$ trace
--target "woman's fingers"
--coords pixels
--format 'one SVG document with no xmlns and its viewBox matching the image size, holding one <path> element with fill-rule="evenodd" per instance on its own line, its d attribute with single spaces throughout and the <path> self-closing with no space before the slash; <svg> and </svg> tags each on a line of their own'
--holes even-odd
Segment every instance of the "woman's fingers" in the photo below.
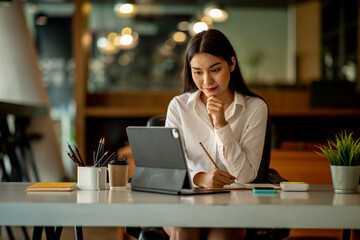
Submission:
<svg viewBox="0 0 360 240">
<path fill-rule="evenodd" d="M 225 117 L 224 110 L 224 105 L 222 101 L 214 96 L 212 96 L 207 99 L 207 103 L 206 106 L 208 114 L 211 114 L 214 126 L 214 127 L 218 129 L 221 128 L 227 124 Z"/>
<path fill-rule="evenodd" d="M 223 110 L 224 105 L 222 101 L 217 98 L 213 96 L 212 96 L 207 99 L 207 107 L 208 111 L 211 110 L 219 111 Z"/>
<path fill-rule="evenodd" d="M 231 183 L 233 179 L 232 180 L 232 175 L 229 174 L 229 173 L 219 169 L 217 169 L 213 171 L 214 175 L 213 177 L 214 181 L 214 184 L 218 186 L 222 187 Z"/>
<path fill-rule="evenodd" d="M 227 172 L 220 170 L 221 171 L 220 174 L 220 178 L 223 183 L 225 183 L 224 185 L 230 184 L 234 179 L 233 179 L 234 177 Z"/>
</svg>

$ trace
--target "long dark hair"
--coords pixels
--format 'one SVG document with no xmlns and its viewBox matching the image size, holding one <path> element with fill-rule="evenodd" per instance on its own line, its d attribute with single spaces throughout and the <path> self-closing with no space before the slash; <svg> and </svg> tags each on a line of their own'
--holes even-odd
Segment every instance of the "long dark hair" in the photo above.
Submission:
<svg viewBox="0 0 360 240">
<path fill-rule="evenodd" d="M 240 69 L 235 51 L 233 47 L 230 42 L 224 34 L 218 30 L 214 29 L 208 29 L 210 30 L 203 31 L 195 35 L 189 42 L 187 46 L 184 62 L 183 79 L 183 92 L 194 92 L 198 89 L 193 80 L 192 77 L 190 62 L 195 54 L 200 53 L 207 53 L 224 59 L 230 66 L 232 63 L 231 57 L 235 57 L 236 61 L 236 65 L 234 71 L 230 75 L 230 81 L 229 85 L 230 89 L 238 92 L 244 95 L 247 95 L 262 98 L 250 90 L 245 83 L 242 75 Z"/>
</svg>

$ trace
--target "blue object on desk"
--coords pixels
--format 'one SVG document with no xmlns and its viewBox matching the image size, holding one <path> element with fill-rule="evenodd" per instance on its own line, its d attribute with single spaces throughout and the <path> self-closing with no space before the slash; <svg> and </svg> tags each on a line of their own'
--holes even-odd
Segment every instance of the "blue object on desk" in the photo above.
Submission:
<svg viewBox="0 0 360 240">
<path fill-rule="evenodd" d="M 276 194 L 277 192 L 277 190 L 271 187 L 254 187 L 252 190 L 254 194 Z"/>
</svg>

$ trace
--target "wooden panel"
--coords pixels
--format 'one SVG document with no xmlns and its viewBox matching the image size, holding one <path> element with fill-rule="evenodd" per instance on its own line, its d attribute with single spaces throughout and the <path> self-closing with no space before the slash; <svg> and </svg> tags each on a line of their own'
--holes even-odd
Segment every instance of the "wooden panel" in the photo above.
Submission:
<svg viewBox="0 0 360 240">
<path fill-rule="evenodd" d="M 99 94 L 87 94 L 87 106 L 91 107 L 96 106 L 105 106 L 121 108 L 141 107 L 144 108 L 164 108 L 166 109 L 169 103 L 174 96 L 181 94 L 181 91 L 136 91 L 132 92 L 119 92 Z"/>
<path fill-rule="evenodd" d="M 267 103 L 269 107 L 271 117 L 316 117 L 320 116 L 329 117 L 358 116 L 360 116 L 360 108 L 310 108 L 310 95 L 308 87 L 290 88 L 270 88 L 257 88 L 251 89 L 256 93 L 263 97 Z"/>
<path fill-rule="evenodd" d="M 167 110 L 167 106 L 149 107 L 123 107 L 101 106 L 95 107 L 86 107 L 85 113 L 87 117 L 145 117 L 157 115 L 161 115 L 166 114 Z M 292 109 L 270 109 L 270 117 L 275 117 L 277 118 L 284 117 L 343 117 L 360 116 L 360 109 L 303 109 L 296 108 Z"/>
<path fill-rule="evenodd" d="M 310 103 L 309 89 L 305 87 L 299 88 L 301 87 L 293 88 L 277 88 L 253 88 L 252 90 L 256 93 L 263 97 L 267 103 L 270 109 L 270 113 L 279 109 L 283 110 L 300 109 L 309 109 Z"/>
<path fill-rule="evenodd" d="M 290 151 L 272 150 L 271 155 L 270 168 L 277 170 L 282 177 L 290 181 L 302 181 L 307 182 L 311 184 L 332 184 L 331 177 L 330 169 L 330 165 L 329 161 L 313 152 L 309 151 Z"/>
<path fill-rule="evenodd" d="M 303 109 L 299 108 L 287 109 L 281 109 L 277 108 L 279 109 L 270 109 L 270 116 L 273 117 L 343 117 L 360 116 L 360 108 L 311 108 Z"/>
<path fill-rule="evenodd" d="M 168 105 L 174 96 L 181 94 L 179 91 L 162 91 L 158 92 L 142 91 L 136 91 L 138 92 L 117 93 L 95 94 L 88 94 L 87 101 L 86 116 L 91 117 L 150 117 L 156 115 L 162 115 L 166 114 Z"/>
<path fill-rule="evenodd" d="M 92 94 L 87 94 L 87 106 L 84 115 L 92 117 L 132 117 L 151 116 L 165 114 L 169 103 L 174 96 L 182 94 L 178 91 L 140 92 Z M 311 117 L 324 116 L 329 117 L 356 116 L 360 116 L 360 108 L 309 108 L 309 101 L 310 98 L 308 88 L 289 88 L 285 89 L 279 88 L 255 88 L 254 91 L 265 99 L 269 107 L 271 117 Z"/>
<path fill-rule="evenodd" d="M 290 240 L 305 240 L 303 239 L 312 240 L 317 240 L 321 239 L 326 240 L 341 240 L 342 238 L 342 230 L 340 229 L 291 229 L 290 232 L 290 236 L 285 239 Z"/>
<path fill-rule="evenodd" d="M 74 54 L 76 68 L 75 68 L 74 91 L 74 96 L 76 103 L 76 117 L 75 121 L 76 133 L 76 140 L 80 153 L 84 159 L 87 159 L 85 150 L 86 146 L 86 122 L 85 118 L 87 85 L 88 71 L 87 64 L 89 57 L 90 48 L 91 42 L 91 35 L 88 30 L 88 19 L 91 6 L 88 0 L 74 0 L 75 6 L 73 30 L 74 35 L 73 38 L 73 56 Z"/>
<path fill-rule="evenodd" d="M 297 74 L 296 78 L 299 83 L 309 83 L 314 80 L 321 79 L 321 66 L 320 62 L 321 44 L 321 5 L 320 1 L 301 1 L 296 3 L 296 59 L 297 63 L 296 70 Z"/>
<path fill-rule="evenodd" d="M 167 107 L 150 108 L 134 107 L 127 108 L 109 107 L 88 107 L 86 110 L 86 116 L 89 117 L 143 117 L 151 117 L 157 115 L 162 115 L 166 114 L 167 110 Z"/>
</svg>

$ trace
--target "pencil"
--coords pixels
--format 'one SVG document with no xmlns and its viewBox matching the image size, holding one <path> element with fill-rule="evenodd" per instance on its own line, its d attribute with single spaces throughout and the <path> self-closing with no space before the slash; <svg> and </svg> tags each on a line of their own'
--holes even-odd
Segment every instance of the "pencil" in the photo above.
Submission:
<svg viewBox="0 0 360 240">
<path fill-rule="evenodd" d="M 76 151 L 79 157 L 79 161 L 80 159 L 79 163 L 80 162 L 82 166 L 86 166 L 85 165 L 84 161 L 83 161 L 79 151 L 76 145 L 74 145 Z"/>
<path fill-rule="evenodd" d="M 72 156 L 72 154 L 66 151 L 67 154 L 76 165 L 78 166 L 82 165 Z"/>
<path fill-rule="evenodd" d="M 209 154 L 201 142 L 199 142 L 200 146 L 202 147 L 204 151 L 207 155 L 215 167 L 216 169 L 220 169 L 219 168 L 215 162 Z"/>
<path fill-rule="evenodd" d="M 102 157 L 104 153 L 104 151 L 105 139 L 103 136 L 102 141 L 102 143 L 100 153 Z"/>
<path fill-rule="evenodd" d="M 103 167 L 109 164 L 112 160 L 116 159 L 116 155 L 114 151 L 106 160 L 107 161 L 103 161 L 105 162 L 100 166 Z"/>
<path fill-rule="evenodd" d="M 95 167 L 99 166 L 104 157 L 109 153 L 107 152 L 105 152 L 97 162 L 96 161 Z"/>
<path fill-rule="evenodd" d="M 93 152 L 93 159 L 94 167 L 96 163 L 95 154 L 95 149 Z"/>
<path fill-rule="evenodd" d="M 100 139 L 99 142 L 98 147 L 96 153 L 95 162 L 93 163 L 96 163 L 98 161 L 99 153 L 101 146 L 102 139 Z"/>
<path fill-rule="evenodd" d="M 68 142 L 67 143 L 68 147 L 71 153 L 75 159 L 76 160 L 79 162 L 80 162 L 77 158 L 76 154 L 75 153 Z"/>
</svg>

